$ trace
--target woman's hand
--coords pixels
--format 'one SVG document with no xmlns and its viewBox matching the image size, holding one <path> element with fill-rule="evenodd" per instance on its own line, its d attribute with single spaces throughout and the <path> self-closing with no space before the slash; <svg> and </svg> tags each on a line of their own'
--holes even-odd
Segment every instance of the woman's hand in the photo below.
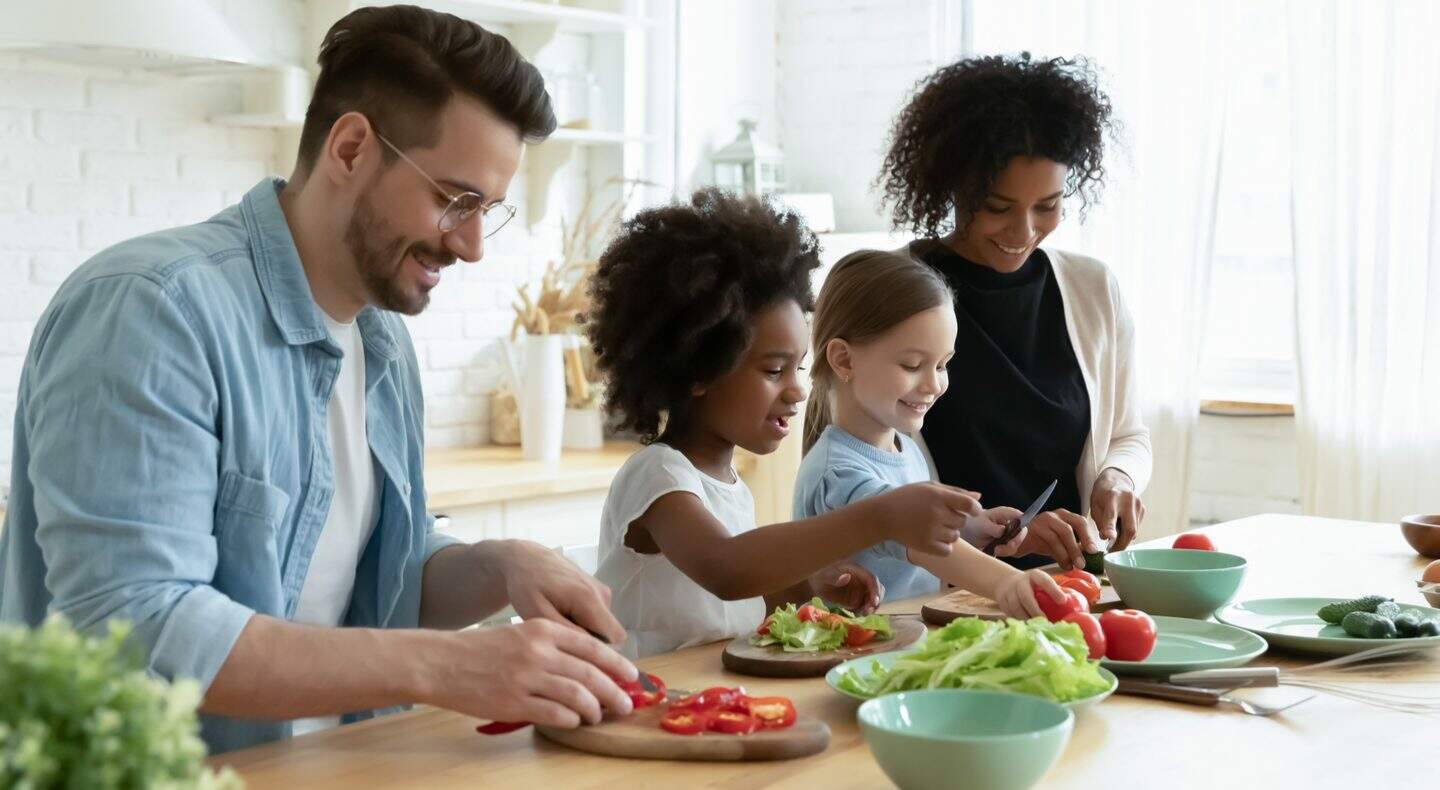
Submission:
<svg viewBox="0 0 1440 790">
<path fill-rule="evenodd" d="M 1139 497 L 1135 494 L 1133 482 L 1127 474 L 1113 467 L 1107 467 L 1098 476 L 1092 489 L 1090 511 L 1091 516 L 1097 525 L 1101 538 L 1111 543 L 1110 550 L 1118 551 L 1127 547 L 1135 537 L 1145 514 L 1145 508 Z"/>
<path fill-rule="evenodd" d="M 1040 513 L 1027 526 L 1028 535 L 1017 553 L 1021 555 L 1036 553 L 1050 556 L 1063 568 L 1084 568 L 1084 552 L 1096 552 L 1105 550 L 1103 544 L 1097 546 L 1093 530 L 1089 529 L 1086 518 L 1062 508 Z"/>
<path fill-rule="evenodd" d="M 968 517 L 962 531 L 962 539 L 982 551 L 993 541 L 1001 537 L 1010 525 L 1021 518 L 1023 514 L 1015 508 L 1001 506 L 984 510 L 981 515 Z M 994 553 L 996 557 L 1016 556 L 1028 533 L 1027 529 L 1022 529 L 1007 542 L 997 547 Z"/>
</svg>

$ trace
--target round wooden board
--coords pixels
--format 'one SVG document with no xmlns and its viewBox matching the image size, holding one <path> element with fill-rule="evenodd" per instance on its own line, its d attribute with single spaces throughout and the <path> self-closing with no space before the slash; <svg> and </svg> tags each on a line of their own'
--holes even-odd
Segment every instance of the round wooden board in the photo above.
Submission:
<svg viewBox="0 0 1440 790">
<path fill-rule="evenodd" d="M 823 676 L 830 668 L 854 658 L 908 648 L 924 637 L 927 630 L 924 623 L 912 617 L 892 616 L 891 623 L 893 634 L 892 639 L 863 646 L 822 652 L 786 652 L 776 646 L 757 647 L 750 644 L 748 635 L 735 638 L 727 645 L 721 656 L 725 668 L 736 673 L 759 677 L 792 678 Z"/>
<path fill-rule="evenodd" d="M 991 599 L 965 590 L 957 589 L 946 595 L 922 606 L 921 615 L 925 623 L 942 626 L 958 618 L 971 616 L 989 620 L 1005 619 L 1005 615 Z M 1097 613 L 1111 609 L 1124 607 L 1112 586 L 1106 585 L 1102 587 L 1100 599 L 1090 610 Z"/>
<path fill-rule="evenodd" d="M 600 755 L 629 758 L 686 761 L 757 761 L 793 759 L 822 752 L 829 746 L 830 727 L 821 720 L 801 715 L 791 727 L 780 730 L 763 731 L 743 736 L 712 733 L 690 736 L 673 734 L 660 729 L 658 723 L 669 705 L 657 705 L 634 712 L 624 719 L 570 729 L 561 729 L 536 726 L 536 731 L 545 738 L 573 749 Z"/>
</svg>

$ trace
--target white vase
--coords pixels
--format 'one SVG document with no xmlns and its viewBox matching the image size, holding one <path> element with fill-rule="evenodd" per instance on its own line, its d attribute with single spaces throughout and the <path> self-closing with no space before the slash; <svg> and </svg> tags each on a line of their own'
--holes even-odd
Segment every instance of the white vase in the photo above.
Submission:
<svg viewBox="0 0 1440 790">
<path fill-rule="evenodd" d="M 564 336 L 552 335 L 527 336 L 524 341 L 523 381 L 519 398 L 522 455 L 526 460 L 557 461 L 561 455 L 566 399 L 562 353 Z"/>
</svg>

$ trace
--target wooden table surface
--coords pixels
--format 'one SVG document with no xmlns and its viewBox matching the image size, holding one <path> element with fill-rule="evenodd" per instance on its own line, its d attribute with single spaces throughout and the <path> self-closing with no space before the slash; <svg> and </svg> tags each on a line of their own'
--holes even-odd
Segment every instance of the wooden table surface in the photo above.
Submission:
<svg viewBox="0 0 1440 790">
<path fill-rule="evenodd" d="M 234 766 L 251 788 L 462 787 L 566 788 L 651 787 L 810 787 L 831 790 L 891 786 L 862 740 L 855 718 L 856 703 L 831 691 L 821 679 L 770 680 L 727 674 L 720 662 L 723 642 L 643 659 L 639 664 L 679 689 L 744 684 L 752 693 L 789 695 L 803 712 L 826 719 L 834 732 L 829 750 L 812 757 L 787 762 L 724 764 L 654 762 L 591 756 L 554 745 L 527 730 L 500 737 L 483 737 L 474 732 L 475 721 L 441 709 L 421 709 L 212 758 L 210 764 Z M 1440 743 L 1440 718 L 1394 713 L 1323 695 L 1274 718 L 1251 717 L 1225 705 L 1214 709 L 1118 695 L 1079 715 L 1068 748 L 1040 785 L 1047 788 L 1142 787 L 1191 788 L 1307 787 L 1379 788 L 1440 787 L 1433 760 Z M 1424 603 L 1413 584 L 1426 563 L 1405 544 L 1396 525 L 1266 514 L 1206 529 L 1221 550 L 1246 556 L 1250 567 L 1239 598 L 1384 593 L 1404 602 Z M 1440 657 L 1418 667 L 1370 678 L 1366 686 L 1440 695 Z M 1298 666 L 1306 661 L 1272 653 L 1256 660 L 1261 665 Z M 919 612 L 919 599 L 886 604 L 889 613 Z"/>
</svg>

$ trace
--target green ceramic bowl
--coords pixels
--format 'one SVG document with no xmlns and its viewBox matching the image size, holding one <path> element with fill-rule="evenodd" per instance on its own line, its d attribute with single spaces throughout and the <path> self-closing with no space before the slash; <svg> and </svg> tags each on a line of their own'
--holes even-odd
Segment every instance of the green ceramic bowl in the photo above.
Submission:
<svg viewBox="0 0 1440 790">
<path fill-rule="evenodd" d="M 1244 558 L 1236 555 L 1212 551 L 1177 549 L 1133 549 L 1106 555 L 1105 572 L 1125 606 L 1156 615 L 1205 619 L 1236 596 L 1245 575 L 1247 564 Z"/>
<path fill-rule="evenodd" d="M 953 689 L 936 689 L 887 695 L 862 703 L 857 714 L 865 740 L 886 775 L 900 788 L 921 790 L 969 787 L 996 790 L 1022 790 L 1036 785 L 1064 750 L 1073 726 L 1074 714 L 1058 704 L 1028 695 L 988 691 Z"/>
</svg>

